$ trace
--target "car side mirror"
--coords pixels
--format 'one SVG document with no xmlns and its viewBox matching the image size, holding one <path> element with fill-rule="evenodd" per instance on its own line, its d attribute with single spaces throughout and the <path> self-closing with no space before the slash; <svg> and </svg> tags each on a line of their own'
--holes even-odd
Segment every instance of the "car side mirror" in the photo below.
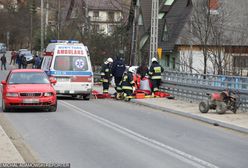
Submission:
<svg viewBox="0 0 248 168">
<path fill-rule="evenodd" d="M 7 81 L 6 83 L 6 80 L 2 80 L 1 83 L 2 85 L 6 85 Z"/>
<path fill-rule="evenodd" d="M 50 79 L 50 82 L 55 85 L 57 82 L 55 79 Z"/>
</svg>

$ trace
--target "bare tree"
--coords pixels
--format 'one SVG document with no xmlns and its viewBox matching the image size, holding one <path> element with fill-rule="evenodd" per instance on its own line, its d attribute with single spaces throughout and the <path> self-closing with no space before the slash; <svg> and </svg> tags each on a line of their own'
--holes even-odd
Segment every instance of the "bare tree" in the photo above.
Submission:
<svg viewBox="0 0 248 168">
<path fill-rule="evenodd" d="M 208 56 L 209 40 L 211 37 L 211 24 L 212 24 L 211 20 L 211 16 L 209 8 L 209 0 L 195 0 L 193 3 L 194 9 L 193 7 L 192 18 L 192 34 L 196 39 L 195 38 L 195 43 L 200 45 L 203 52 L 204 62 L 204 68 L 203 73 L 206 74 L 207 74 L 207 66 Z"/>
</svg>

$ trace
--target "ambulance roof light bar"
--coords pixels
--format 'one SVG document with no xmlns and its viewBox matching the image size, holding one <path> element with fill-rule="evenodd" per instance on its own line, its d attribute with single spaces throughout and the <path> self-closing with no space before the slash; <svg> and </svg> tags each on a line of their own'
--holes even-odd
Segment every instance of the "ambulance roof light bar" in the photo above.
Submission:
<svg viewBox="0 0 248 168">
<path fill-rule="evenodd" d="M 77 40 L 51 40 L 48 42 L 53 43 L 79 43 L 79 41 Z"/>
</svg>

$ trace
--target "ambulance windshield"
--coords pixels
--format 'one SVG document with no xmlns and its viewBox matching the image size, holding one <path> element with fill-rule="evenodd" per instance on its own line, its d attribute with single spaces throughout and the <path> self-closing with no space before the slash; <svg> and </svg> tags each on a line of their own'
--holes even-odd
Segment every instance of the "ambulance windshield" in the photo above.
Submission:
<svg viewBox="0 0 248 168">
<path fill-rule="evenodd" d="M 68 71 L 87 71 L 89 69 L 87 60 L 86 56 L 73 56 L 67 55 L 65 56 L 58 56 L 55 58 L 54 67 L 55 70 Z"/>
</svg>

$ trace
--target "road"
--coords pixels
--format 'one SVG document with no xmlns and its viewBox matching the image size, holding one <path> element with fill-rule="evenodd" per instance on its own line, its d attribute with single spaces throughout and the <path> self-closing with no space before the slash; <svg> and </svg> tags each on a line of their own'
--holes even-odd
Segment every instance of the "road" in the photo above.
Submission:
<svg viewBox="0 0 248 168">
<path fill-rule="evenodd" d="M 99 99 L 93 99 L 89 101 L 85 101 L 68 97 L 60 97 L 58 103 L 58 112 L 23 111 L 7 113 L 3 114 L 10 122 L 28 145 L 32 148 L 41 162 L 54 162 L 71 163 L 71 167 L 76 168 L 128 168 L 136 168 L 140 167 L 145 168 L 182 168 L 203 167 L 246 168 L 248 164 L 248 139 L 247 135 L 242 134 L 225 129 L 209 125 L 193 120 L 131 103 L 107 99 L 103 100 Z M 0 73 L 0 79 L 4 79 L 7 73 Z"/>
</svg>

